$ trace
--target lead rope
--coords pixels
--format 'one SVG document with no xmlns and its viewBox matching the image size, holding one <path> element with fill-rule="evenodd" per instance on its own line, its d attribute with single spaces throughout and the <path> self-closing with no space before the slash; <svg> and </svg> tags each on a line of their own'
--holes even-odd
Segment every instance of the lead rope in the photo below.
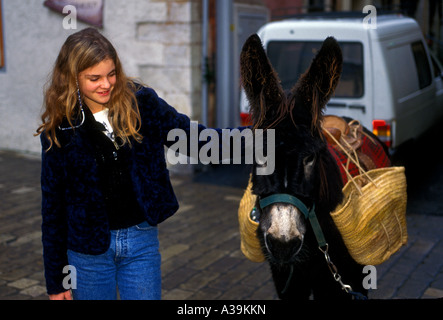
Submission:
<svg viewBox="0 0 443 320">
<path fill-rule="evenodd" d="M 324 250 L 321 246 L 319 246 L 319 250 L 324 254 L 328 267 L 335 281 L 338 282 L 342 289 L 347 293 L 351 295 L 356 300 L 365 300 L 369 299 L 366 296 L 359 292 L 353 291 L 352 287 L 350 285 L 344 284 L 342 280 L 341 281 L 341 276 L 338 272 L 337 268 L 330 258 L 328 251 L 329 247 L 327 243 Z"/>
<path fill-rule="evenodd" d="M 331 259 L 328 252 L 329 246 L 325 238 L 315 213 L 315 206 L 313 206 L 309 212 L 309 220 L 310 222 L 319 246 L 318 247 L 320 251 L 324 254 L 329 270 L 330 270 L 335 281 L 339 283 L 342 289 L 347 293 L 352 295 L 354 299 L 361 300 L 366 300 L 367 298 L 362 294 L 358 292 L 354 292 L 351 286 L 343 283 L 341 279 L 341 275 L 338 272 L 337 268 Z M 288 285 L 287 283 L 285 290 Z"/>
<path fill-rule="evenodd" d="M 285 294 L 287 290 L 289 287 L 290 283 L 292 279 L 294 268 L 293 264 L 291 264 L 290 267 L 290 271 L 289 276 L 287 280 L 284 288 L 281 293 L 281 294 Z"/>
</svg>

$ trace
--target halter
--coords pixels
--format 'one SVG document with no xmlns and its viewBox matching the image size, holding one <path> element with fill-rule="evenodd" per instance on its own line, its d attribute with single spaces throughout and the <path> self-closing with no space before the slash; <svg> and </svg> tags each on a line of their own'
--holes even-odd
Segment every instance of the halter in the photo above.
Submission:
<svg viewBox="0 0 443 320">
<path fill-rule="evenodd" d="M 260 207 L 263 209 L 268 206 L 275 203 L 286 203 L 294 205 L 310 222 L 320 248 L 323 248 L 327 246 L 327 243 L 315 213 L 315 204 L 311 207 L 310 211 L 307 207 L 301 200 L 296 197 L 292 195 L 286 194 L 275 194 L 264 198 L 259 201 Z"/>
</svg>

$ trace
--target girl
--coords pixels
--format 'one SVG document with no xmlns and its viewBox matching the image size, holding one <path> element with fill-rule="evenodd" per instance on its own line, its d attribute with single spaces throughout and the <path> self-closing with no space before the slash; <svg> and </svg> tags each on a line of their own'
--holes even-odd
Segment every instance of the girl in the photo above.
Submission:
<svg viewBox="0 0 443 320">
<path fill-rule="evenodd" d="M 62 47 L 55 64 L 44 98 L 45 110 L 42 116 L 42 123 L 37 132 L 40 136 L 42 147 L 41 187 L 42 191 L 42 234 L 46 283 L 50 299 L 72 299 L 71 291 L 74 299 L 117 299 L 117 284 L 121 299 L 161 299 L 160 260 L 157 225 L 175 213 L 178 207 L 166 167 L 164 147 L 175 142 L 167 142 L 167 133 L 174 128 L 184 129 L 189 138 L 190 118 L 178 112 L 157 96 L 153 90 L 134 83 L 126 77 L 116 51 L 110 42 L 95 29 L 89 28 L 69 36 Z M 205 128 L 200 125 L 199 132 Z"/>
</svg>

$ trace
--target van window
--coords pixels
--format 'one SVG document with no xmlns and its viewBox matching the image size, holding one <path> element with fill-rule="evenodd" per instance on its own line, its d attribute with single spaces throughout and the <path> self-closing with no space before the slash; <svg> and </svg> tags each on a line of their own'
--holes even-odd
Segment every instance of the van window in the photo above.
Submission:
<svg viewBox="0 0 443 320">
<path fill-rule="evenodd" d="M 414 59 L 410 44 L 401 44 L 403 45 L 388 48 L 386 55 L 386 66 L 391 78 L 391 82 L 393 87 L 393 91 L 397 99 L 405 97 L 419 90 L 419 86 L 417 72 L 414 67 Z"/>
<path fill-rule="evenodd" d="M 411 44 L 412 49 L 419 79 L 419 83 L 420 89 L 422 89 L 430 85 L 432 81 L 432 77 L 429 63 L 425 49 L 421 41 L 418 41 Z"/>
<path fill-rule="evenodd" d="M 270 41 L 267 46 L 267 54 L 272 64 L 279 75 L 284 90 L 290 90 L 292 87 L 311 64 L 312 60 L 321 48 L 322 42 L 300 41 Z M 343 53 L 343 70 L 341 78 L 335 93 L 335 97 L 350 98 L 355 98 L 362 97 L 364 93 L 363 45 L 358 42 L 339 42 Z"/>
</svg>

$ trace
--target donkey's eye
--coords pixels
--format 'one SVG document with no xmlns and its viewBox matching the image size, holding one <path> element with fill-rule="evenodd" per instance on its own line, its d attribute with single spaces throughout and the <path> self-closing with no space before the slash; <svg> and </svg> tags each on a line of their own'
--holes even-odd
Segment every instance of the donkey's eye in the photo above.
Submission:
<svg viewBox="0 0 443 320">
<path fill-rule="evenodd" d="M 305 177 L 308 178 L 311 176 L 311 172 L 312 173 L 316 158 L 315 154 L 311 154 L 303 159 L 304 171 Z"/>
<path fill-rule="evenodd" d="M 315 154 L 313 154 L 306 156 L 303 160 L 303 164 L 306 168 L 306 166 L 310 166 L 312 167 L 314 165 L 316 158 Z"/>
</svg>

